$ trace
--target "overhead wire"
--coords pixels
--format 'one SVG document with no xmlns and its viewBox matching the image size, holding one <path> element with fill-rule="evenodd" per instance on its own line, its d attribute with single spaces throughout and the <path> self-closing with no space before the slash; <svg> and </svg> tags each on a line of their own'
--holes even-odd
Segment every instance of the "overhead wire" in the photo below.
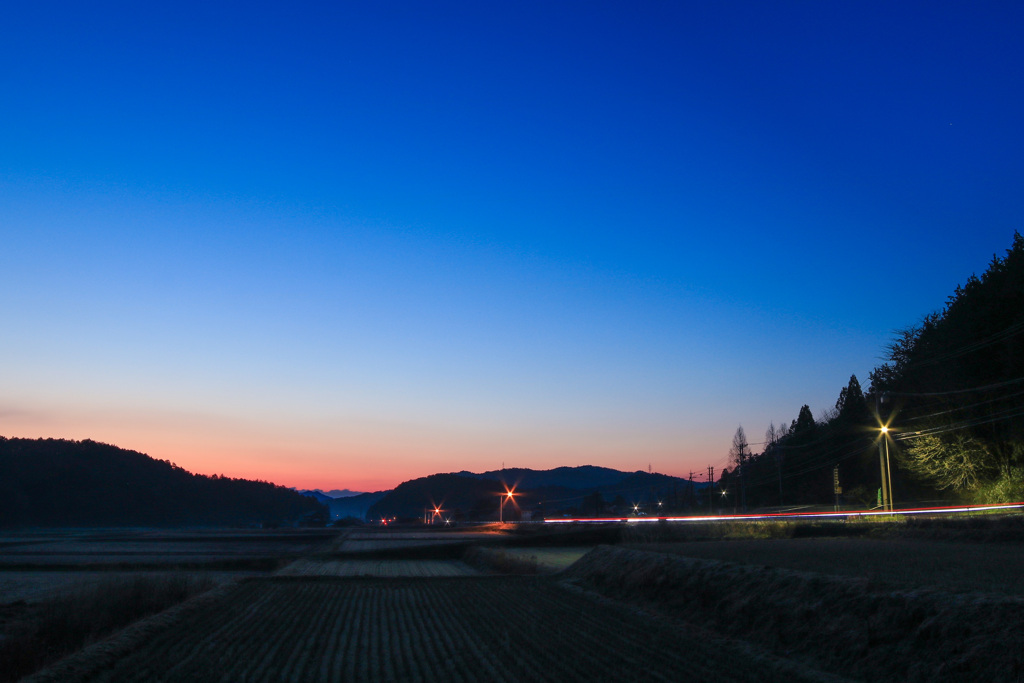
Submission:
<svg viewBox="0 0 1024 683">
<path fill-rule="evenodd" d="M 1000 396 L 971 404 L 955 406 L 946 410 L 936 412 L 923 415 L 918 415 L 902 418 L 900 422 L 905 423 L 937 417 L 975 408 L 984 405 L 1014 398 L 1024 395 L 1024 390 L 1015 393 L 1001 396 Z"/>
<path fill-rule="evenodd" d="M 885 391 L 884 394 L 890 396 L 896 396 L 919 397 L 957 395 L 967 393 L 976 393 L 1019 383 L 1024 382 L 1024 377 L 1017 378 L 987 385 L 965 389 L 950 390 L 937 392 L 899 392 Z"/>
<path fill-rule="evenodd" d="M 1007 327 L 985 338 L 965 345 L 934 357 L 908 363 L 905 367 L 910 368 L 933 364 L 964 355 L 968 353 L 982 349 L 1024 332 L 1024 319 Z"/>
</svg>

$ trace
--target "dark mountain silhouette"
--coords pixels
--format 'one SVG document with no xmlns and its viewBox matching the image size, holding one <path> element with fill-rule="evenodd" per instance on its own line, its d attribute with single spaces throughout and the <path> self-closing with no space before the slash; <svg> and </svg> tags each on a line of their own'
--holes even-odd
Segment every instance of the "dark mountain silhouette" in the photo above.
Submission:
<svg viewBox="0 0 1024 683">
<path fill-rule="evenodd" d="M 586 465 L 575 467 L 560 467 L 548 470 L 537 470 L 525 468 L 512 468 L 490 471 L 479 474 L 464 471 L 459 474 L 464 476 L 502 481 L 510 486 L 514 485 L 527 489 L 533 489 L 547 487 L 562 487 L 572 489 L 594 489 L 613 485 L 620 482 L 630 474 L 610 468 Z"/>
<path fill-rule="evenodd" d="M 498 480 L 466 476 L 459 474 L 436 474 L 404 482 L 393 490 L 388 492 L 368 509 L 366 517 L 371 520 L 394 517 L 405 518 L 422 518 L 427 511 L 439 507 L 445 510 L 445 515 L 471 516 L 476 519 L 490 503 L 497 511 L 499 493 L 506 489 Z"/>
<path fill-rule="evenodd" d="M 334 520 L 349 518 L 364 519 L 370 506 L 382 498 L 388 492 L 384 491 L 369 493 L 360 493 L 344 490 L 345 495 L 336 496 L 331 494 L 343 492 L 337 490 L 326 493 L 318 489 L 313 490 L 297 490 L 300 494 L 310 497 L 328 506 L 330 518 Z"/>
<path fill-rule="evenodd" d="M 168 461 L 156 460 L 144 454 L 89 440 L 21 439 L 0 437 L 0 525 L 7 527 L 22 526 L 142 526 L 287 524 L 326 522 L 327 510 L 324 505 L 284 487 L 267 482 L 192 474 Z"/>
<path fill-rule="evenodd" d="M 677 510 L 684 505 L 689 481 L 662 474 L 642 472 L 629 473 L 601 467 L 584 466 L 580 467 L 562 467 L 550 470 L 509 469 L 479 474 L 467 472 L 433 475 L 405 482 L 386 494 L 367 511 L 367 519 L 431 517 L 430 510 L 437 506 L 445 511 L 443 517 L 459 520 L 476 520 L 497 519 L 501 494 L 513 486 L 516 494 L 514 503 L 506 501 L 503 517 L 508 520 L 518 519 L 522 513 L 557 514 L 568 512 L 591 514 L 626 514 L 636 504 L 648 512 Z M 658 501 L 663 503 L 659 511 Z"/>
<path fill-rule="evenodd" d="M 302 490 L 292 487 L 292 489 L 303 495 L 308 495 L 326 503 L 337 498 L 342 498 L 353 497 L 363 495 L 364 492 L 352 491 L 347 489 L 339 490 L 335 489 L 326 492 L 320 489 L 306 490 Z"/>
<path fill-rule="evenodd" d="M 290 490 L 294 490 L 301 495 L 312 498 L 324 504 L 328 504 L 329 502 L 334 500 L 334 498 L 325 494 L 319 490 L 298 490 L 293 488 Z"/>
<path fill-rule="evenodd" d="M 370 507 L 385 496 L 388 491 L 377 491 L 379 492 L 363 493 L 357 495 L 335 498 L 327 502 L 331 518 L 336 520 L 351 517 L 364 520 Z"/>
<path fill-rule="evenodd" d="M 338 490 L 334 489 L 329 491 L 323 492 L 327 495 L 333 498 L 341 498 L 352 497 L 362 495 L 366 492 L 354 491 L 347 489 Z"/>
</svg>

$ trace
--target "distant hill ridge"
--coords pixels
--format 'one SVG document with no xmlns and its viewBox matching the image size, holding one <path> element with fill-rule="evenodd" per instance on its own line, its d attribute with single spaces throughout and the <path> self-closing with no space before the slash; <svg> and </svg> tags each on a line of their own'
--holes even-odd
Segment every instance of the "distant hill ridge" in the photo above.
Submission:
<svg viewBox="0 0 1024 683">
<path fill-rule="evenodd" d="M 585 465 L 574 467 L 563 466 L 547 470 L 537 470 L 526 468 L 511 468 L 489 471 L 479 474 L 464 471 L 457 473 L 463 476 L 499 480 L 528 489 L 547 487 L 561 487 L 573 489 L 592 489 L 615 485 L 632 474 L 626 472 L 604 467 Z"/>
<path fill-rule="evenodd" d="M 405 518 L 431 517 L 431 509 L 440 508 L 446 511 L 446 515 L 464 519 L 488 519 L 497 517 L 500 495 L 513 486 L 517 494 L 514 504 L 507 503 L 504 510 L 509 519 L 514 518 L 524 509 L 549 513 L 580 506 L 588 495 L 598 494 L 602 500 L 609 502 L 619 498 L 631 504 L 649 502 L 678 492 L 691 484 L 688 480 L 668 475 L 640 471 L 626 472 L 598 466 L 580 466 L 538 470 L 523 468 L 511 468 L 481 473 L 462 472 L 432 475 L 404 482 L 393 490 L 387 492 L 367 510 L 366 517 L 371 520 L 394 517 Z M 702 488 L 705 484 L 693 482 L 696 488 Z"/>
<path fill-rule="evenodd" d="M 51 527 L 100 526 L 257 525 L 326 521 L 327 511 L 324 505 L 284 487 L 267 482 L 194 474 L 169 462 L 152 458 L 144 454 L 89 440 L 0 438 L 0 527 L 29 526 Z"/>
<path fill-rule="evenodd" d="M 364 492 L 354 491 L 347 489 L 339 490 L 335 489 L 326 492 L 320 489 L 304 490 L 291 487 L 294 490 L 301 494 L 313 497 L 324 502 L 335 499 L 353 497 L 363 495 Z"/>
</svg>

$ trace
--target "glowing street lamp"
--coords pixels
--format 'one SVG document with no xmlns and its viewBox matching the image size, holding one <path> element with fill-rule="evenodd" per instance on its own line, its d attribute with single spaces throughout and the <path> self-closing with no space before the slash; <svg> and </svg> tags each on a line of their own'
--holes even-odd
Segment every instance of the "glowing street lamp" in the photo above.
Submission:
<svg viewBox="0 0 1024 683">
<path fill-rule="evenodd" d="M 882 444 L 880 448 L 880 462 L 882 482 L 883 508 L 893 512 L 893 499 L 891 483 L 891 471 L 888 448 L 888 437 L 889 429 L 887 425 L 883 424 L 880 428 Z"/>
<path fill-rule="evenodd" d="M 881 476 L 881 483 L 882 505 L 883 509 L 887 509 L 891 512 L 893 508 L 891 481 L 891 471 L 889 463 L 888 446 L 888 435 L 889 429 L 888 424 L 892 419 L 891 414 L 889 420 L 883 422 L 881 416 L 881 405 L 887 402 L 889 396 L 885 393 L 875 395 L 875 412 L 880 425 L 880 437 L 879 452 Z"/>
<path fill-rule="evenodd" d="M 501 495 L 499 508 L 499 523 L 503 523 L 503 506 L 506 501 L 506 499 L 514 502 L 513 496 L 517 494 L 514 493 L 514 486 L 512 490 L 506 488 L 506 492 L 503 494 L 499 494 Z"/>
</svg>

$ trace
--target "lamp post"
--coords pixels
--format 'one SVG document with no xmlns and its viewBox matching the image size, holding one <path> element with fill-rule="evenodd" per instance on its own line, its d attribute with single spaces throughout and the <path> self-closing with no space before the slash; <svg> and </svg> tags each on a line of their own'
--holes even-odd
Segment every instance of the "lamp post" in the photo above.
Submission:
<svg viewBox="0 0 1024 683">
<path fill-rule="evenodd" d="M 881 505 L 883 510 L 888 510 L 888 495 L 885 453 L 885 447 L 882 442 L 886 440 L 887 427 L 881 426 L 881 433 L 879 447 L 880 479 Z"/>
<path fill-rule="evenodd" d="M 514 490 L 506 489 L 505 493 L 501 494 L 499 509 L 499 523 L 503 523 L 503 506 L 506 499 L 513 500 Z"/>
<path fill-rule="evenodd" d="M 881 437 L 883 442 L 884 462 L 882 471 L 883 481 L 883 502 L 887 505 L 887 509 L 891 512 L 893 511 L 893 497 L 891 483 L 891 471 L 888 448 L 888 436 L 889 428 L 884 424 L 881 428 Z"/>
<path fill-rule="evenodd" d="M 887 423 L 883 422 L 880 412 L 881 404 L 886 402 L 888 396 L 884 393 L 875 395 L 876 407 L 876 416 L 880 423 L 881 439 L 879 446 L 880 472 L 881 484 L 882 506 L 883 510 L 892 510 L 890 472 L 888 454 L 888 428 Z"/>
</svg>

